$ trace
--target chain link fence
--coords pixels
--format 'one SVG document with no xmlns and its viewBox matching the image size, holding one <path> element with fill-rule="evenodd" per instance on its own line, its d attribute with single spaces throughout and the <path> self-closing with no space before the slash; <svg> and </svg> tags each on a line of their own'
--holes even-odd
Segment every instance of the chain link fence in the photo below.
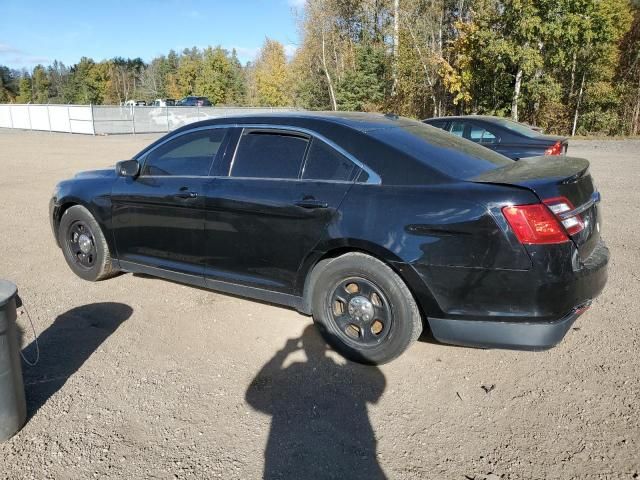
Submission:
<svg viewBox="0 0 640 480">
<path fill-rule="evenodd" d="M 251 107 L 193 107 L 117 106 L 71 105 L 35 105 L 1 104 L 0 109 L 0 128 L 8 128 L 90 134 L 129 134 L 167 132 L 186 124 L 205 119 L 247 114 L 256 114 L 280 111 L 284 112 L 297 110 L 293 108 Z"/>
</svg>

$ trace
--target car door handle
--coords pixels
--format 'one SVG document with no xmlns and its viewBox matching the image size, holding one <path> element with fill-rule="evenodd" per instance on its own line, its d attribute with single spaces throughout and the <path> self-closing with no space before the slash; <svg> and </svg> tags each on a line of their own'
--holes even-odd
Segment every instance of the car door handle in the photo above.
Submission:
<svg viewBox="0 0 640 480">
<path fill-rule="evenodd" d="M 328 203 L 317 200 L 308 199 L 304 199 L 295 202 L 296 206 L 307 209 L 321 209 L 328 208 Z"/>
<path fill-rule="evenodd" d="M 186 192 L 180 192 L 174 195 L 174 197 L 181 199 L 193 199 L 198 197 L 198 192 L 188 191 Z"/>
</svg>

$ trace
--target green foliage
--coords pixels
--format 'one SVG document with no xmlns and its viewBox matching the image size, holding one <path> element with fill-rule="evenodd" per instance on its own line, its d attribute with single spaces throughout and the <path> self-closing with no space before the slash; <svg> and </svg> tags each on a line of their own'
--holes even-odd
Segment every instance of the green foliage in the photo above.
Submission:
<svg viewBox="0 0 640 480">
<path fill-rule="evenodd" d="M 5 103 L 14 100 L 17 94 L 18 90 L 18 86 L 16 82 L 16 78 L 13 72 L 8 68 L 0 65 L 0 103 Z"/>
<path fill-rule="evenodd" d="M 57 61 L 46 68 L 39 64 L 30 72 L 15 72 L 0 65 L 0 102 L 19 101 L 39 103 L 118 104 L 130 99 L 141 99 L 151 101 L 157 98 L 180 98 L 187 95 L 204 95 L 209 97 L 213 103 L 228 104 L 243 104 L 246 94 L 246 82 L 244 70 L 238 59 L 235 51 L 230 53 L 220 47 L 208 47 L 202 51 L 195 47 L 178 54 L 172 50 L 165 56 L 156 57 L 147 65 L 140 58 L 128 59 L 117 57 L 97 63 L 92 59 L 84 57 L 70 68 Z"/>
<path fill-rule="evenodd" d="M 25 104 L 33 102 L 32 89 L 32 84 L 31 80 L 29 76 L 25 74 L 22 77 L 19 82 L 19 92 L 16 98 L 16 102 Z"/>
<path fill-rule="evenodd" d="M 372 111 L 377 110 L 384 100 L 386 88 L 386 69 L 384 52 L 376 49 L 369 45 L 357 48 L 356 59 L 356 68 L 346 73 L 338 86 L 337 93 L 338 106 L 343 110 Z"/>
</svg>

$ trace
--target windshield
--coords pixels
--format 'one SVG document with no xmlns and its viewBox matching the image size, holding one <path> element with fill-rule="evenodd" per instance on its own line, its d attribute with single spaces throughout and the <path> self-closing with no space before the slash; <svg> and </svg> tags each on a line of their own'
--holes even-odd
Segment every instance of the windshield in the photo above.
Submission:
<svg viewBox="0 0 640 480">
<path fill-rule="evenodd" d="M 410 125 L 374 130 L 367 132 L 372 136 L 431 167 L 453 178 L 467 179 L 497 168 L 512 164 L 513 160 L 486 148 L 437 128 L 418 122 L 414 122 Z"/>
</svg>

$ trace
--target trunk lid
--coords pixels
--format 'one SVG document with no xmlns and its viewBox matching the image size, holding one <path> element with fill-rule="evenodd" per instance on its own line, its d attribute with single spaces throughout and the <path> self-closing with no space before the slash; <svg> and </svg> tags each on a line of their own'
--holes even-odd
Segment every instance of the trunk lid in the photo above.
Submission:
<svg viewBox="0 0 640 480">
<path fill-rule="evenodd" d="M 580 256 L 583 260 L 588 257 L 599 242 L 600 232 L 598 205 L 600 196 L 595 187 L 589 169 L 589 162 L 585 159 L 570 157 L 545 156 L 522 159 L 512 164 L 488 171 L 470 179 L 474 182 L 515 186 L 532 190 L 542 202 L 563 197 L 569 201 L 574 211 L 570 212 L 579 214 L 584 226 L 582 230 L 570 236 L 578 248 Z M 560 218 L 571 215 L 560 214 Z"/>
</svg>

